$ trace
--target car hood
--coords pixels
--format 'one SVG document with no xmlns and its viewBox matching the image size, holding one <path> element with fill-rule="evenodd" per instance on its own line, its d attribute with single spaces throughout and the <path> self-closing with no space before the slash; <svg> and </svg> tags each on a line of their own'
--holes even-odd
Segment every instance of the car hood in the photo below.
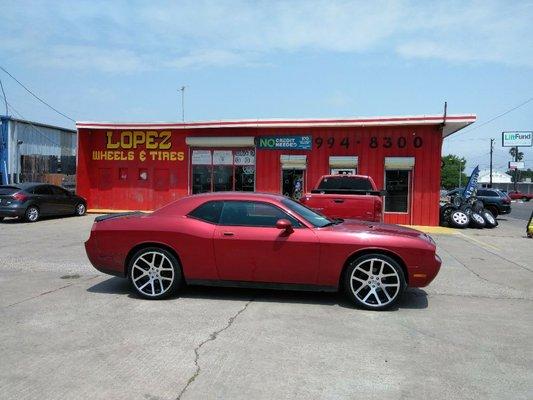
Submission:
<svg viewBox="0 0 533 400">
<path fill-rule="evenodd" d="M 328 230 L 340 232 L 365 232 L 381 234 L 387 234 L 396 236 L 419 237 L 424 234 L 417 230 L 397 225 L 373 222 L 361 221 L 362 220 L 345 219 L 342 223 L 321 228 L 323 230 Z"/>
</svg>

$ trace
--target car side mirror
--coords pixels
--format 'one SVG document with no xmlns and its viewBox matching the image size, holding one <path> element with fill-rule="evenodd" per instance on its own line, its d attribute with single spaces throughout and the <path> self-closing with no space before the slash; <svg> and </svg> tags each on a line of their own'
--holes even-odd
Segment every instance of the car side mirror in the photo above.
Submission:
<svg viewBox="0 0 533 400">
<path fill-rule="evenodd" d="M 293 232 L 293 228 L 291 223 L 289 220 L 285 219 L 278 219 L 276 223 L 276 228 L 282 230 L 283 230 L 287 233 L 291 233 Z"/>
</svg>

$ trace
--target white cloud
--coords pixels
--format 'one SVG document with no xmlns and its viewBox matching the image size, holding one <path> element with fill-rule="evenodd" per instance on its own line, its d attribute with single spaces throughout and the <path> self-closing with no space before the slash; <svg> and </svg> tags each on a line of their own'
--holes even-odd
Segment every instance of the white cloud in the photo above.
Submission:
<svg viewBox="0 0 533 400">
<path fill-rule="evenodd" d="M 277 52 L 289 53 L 312 51 L 354 53 L 363 54 L 374 51 L 393 53 L 408 59 L 433 59 L 456 63 L 487 62 L 533 67 L 533 2 L 483 1 L 468 2 L 456 1 L 437 2 L 391 1 L 296 1 L 195 1 L 134 3 L 101 1 L 85 2 L 32 3 L 11 3 L 4 7 L 0 50 L 12 57 L 55 68 L 89 68 L 106 72 L 133 72 L 156 68 L 186 68 L 208 66 L 224 67 L 233 65 L 248 66 L 262 65 Z"/>
</svg>

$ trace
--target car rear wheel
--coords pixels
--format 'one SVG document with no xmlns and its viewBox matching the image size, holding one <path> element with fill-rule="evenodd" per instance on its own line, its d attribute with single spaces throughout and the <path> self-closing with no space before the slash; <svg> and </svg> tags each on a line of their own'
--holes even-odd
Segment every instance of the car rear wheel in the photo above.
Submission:
<svg viewBox="0 0 533 400">
<path fill-rule="evenodd" d="M 522 196 L 522 201 L 527 202 L 531 199 L 530 198 L 525 196 L 523 198 Z"/>
<path fill-rule="evenodd" d="M 27 208 L 25 214 L 25 220 L 28 222 L 34 222 L 38 221 L 40 217 L 40 213 L 39 209 L 35 206 L 31 206 Z"/>
<path fill-rule="evenodd" d="M 75 214 L 78 216 L 83 216 L 86 212 L 86 208 L 85 204 L 81 203 L 80 203 L 76 205 L 75 210 Z"/>
<path fill-rule="evenodd" d="M 401 266 L 393 259 L 385 255 L 379 254 L 370 254 L 358 258 L 352 261 L 349 265 L 345 275 L 344 287 L 347 295 L 356 305 L 362 308 L 376 310 L 385 310 L 395 305 L 404 291 L 406 286 L 405 279 Z"/>
<path fill-rule="evenodd" d="M 129 275 L 130 281 L 135 290 L 141 297 L 149 299 L 162 299 L 171 295 L 181 283 L 181 268 L 178 261 L 174 255 L 167 250 L 155 247 L 142 249 L 135 253 L 131 259 L 129 267 Z"/>
<path fill-rule="evenodd" d="M 470 220 L 469 216 L 464 212 L 461 210 L 454 210 L 450 215 L 449 220 L 449 224 L 453 227 L 462 229 L 468 227 Z"/>
</svg>

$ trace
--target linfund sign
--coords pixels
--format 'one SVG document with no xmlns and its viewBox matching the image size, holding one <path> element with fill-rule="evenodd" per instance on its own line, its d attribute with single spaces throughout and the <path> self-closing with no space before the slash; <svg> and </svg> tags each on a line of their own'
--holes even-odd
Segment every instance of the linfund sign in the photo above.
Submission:
<svg viewBox="0 0 533 400">
<path fill-rule="evenodd" d="M 514 131 L 512 132 L 502 132 L 502 147 L 514 147 L 516 146 L 521 147 L 529 147 L 533 146 L 533 132 L 529 131 Z"/>
</svg>

